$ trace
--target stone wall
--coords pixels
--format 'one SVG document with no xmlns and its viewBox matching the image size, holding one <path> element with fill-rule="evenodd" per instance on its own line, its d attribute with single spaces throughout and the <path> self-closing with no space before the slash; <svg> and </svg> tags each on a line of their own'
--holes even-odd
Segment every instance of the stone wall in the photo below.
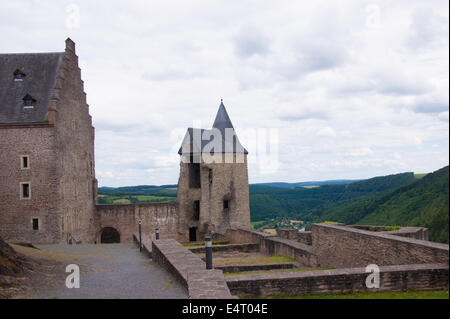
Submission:
<svg viewBox="0 0 450 319">
<path fill-rule="evenodd" d="M 268 234 L 251 230 L 237 229 L 229 229 L 226 234 L 227 238 L 233 243 L 245 242 L 246 243 L 258 243 L 261 252 L 270 255 L 281 255 L 290 257 L 295 259 L 304 266 L 312 267 L 317 266 L 318 262 L 317 258 L 313 252 L 313 247 L 291 240 L 278 237 L 275 235 Z"/>
<path fill-rule="evenodd" d="M 314 253 L 317 255 L 319 265 L 323 267 L 345 268 L 348 267 L 364 267 L 369 264 L 386 265 L 396 265 L 428 263 L 442 263 L 448 265 L 449 253 L 449 245 L 437 243 L 411 238 L 406 238 L 382 232 L 373 232 L 335 224 L 312 224 L 312 245 Z"/>
<path fill-rule="evenodd" d="M 120 235 L 121 242 L 132 242 L 134 233 L 138 232 L 138 221 L 142 220 L 142 233 L 150 239 L 155 239 L 155 229 L 159 227 L 160 239 L 173 238 L 178 240 L 184 237 L 178 233 L 178 204 L 175 202 L 166 202 L 164 203 L 119 204 L 111 205 L 97 205 L 96 222 L 96 240 L 100 243 L 101 232 L 106 227 L 111 227 L 116 229 Z"/>
<path fill-rule="evenodd" d="M 346 227 L 350 227 L 363 230 L 374 231 L 383 231 L 384 234 L 388 234 L 395 235 L 403 237 L 414 238 L 422 240 L 428 240 L 428 229 L 423 227 L 402 227 L 398 230 L 394 231 L 385 231 L 390 226 L 382 226 L 360 225 L 350 225 Z"/>
<path fill-rule="evenodd" d="M 245 154 L 243 163 L 236 162 L 236 158 L 233 157 L 234 163 L 200 163 L 200 188 L 191 188 L 189 184 L 189 159 L 187 155 L 181 156 L 180 171 L 180 175 L 178 183 L 178 200 L 180 204 L 180 225 L 185 228 L 185 241 L 189 240 L 188 234 L 191 227 L 197 227 L 197 239 L 201 239 L 212 231 L 220 234 L 224 234 L 228 228 L 250 228 L 249 188 L 248 184 L 247 159 Z M 194 201 L 200 201 L 200 212 L 198 221 L 194 219 Z M 228 209 L 223 207 L 223 200 L 228 200 L 229 205 Z M 228 154 L 221 154 L 223 162 Z"/>
<path fill-rule="evenodd" d="M 302 231 L 300 232 L 294 229 L 291 229 L 285 228 L 283 229 L 279 229 L 278 228 L 277 233 L 279 237 L 287 239 L 296 241 L 307 245 L 311 245 L 312 243 L 312 235 L 311 231 Z"/>
<path fill-rule="evenodd" d="M 226 277 L 227 283 L 230 290 L 233 294 L 243 294 L 249 297 L 274 296 L 278 295 L 285 296 L 291 296 L 305 294 L 331 294 L 360 292 L 393 291 L 418 290 L 448 290 L 449 282 L 448 270 L 448 265 L 434 264 L 422 264 L 418 265 L 411 265 L 389 266 L 380 267 L 380 288 L 366 288 L 365 281 L 369 273 L 365 273 L 365 268 L 353 268 L 282 273 L 250 275 L 244 276 L 236 276 Z"/>
<path fill-rule="evenodd" d="M 94 130 L 89 112 L 89 106 L 86 101 L 86 96 L 74 44 L 72 40 L 68 39 L 63 60 L 58 72 L 52 98 L 50 104 L 50 108 L 55 113 L 54 117 L 57 140 L 54 151 L 57 156 L 56 169 L 57 175 L 59 223 L 61 230 L 61 240 L 66 242 L 71 239 L 77 242 L 91 242 L 95 241 L 94 232 L 94 221 L 96 188 L 94 152 Z"/>
<path fill-rule="evenodd" d="M 290 240 L 277 237 L 266 238 L 263 252 L 269 255 L 280 255 L 289 257 L 293 258 L 298 262 L 304 266 L 310 267 L 314 267 L 318 266 L 318 259 L 310 245 L 306 245 L 301 243 Z"/>
<path fill-rule="evenodd" d="M 60 236 L 59 217 L 57 203 L 58 197 L 56 164 L 57 158 L 55 151 L 56 143 L 55 129 L 52 125 L 30 126 L 0 126 L 0 221 L 0 235 L 6 242 L 22 242 L 45 243 L 59 242 Z M 30 199 L 21 199 L 21 182 L 26 182 L 30 184 Z M 29 158 L 29 168 L 22 170 L 21 159 L 26 154 Z M 39 230 L 33 230 L 32 221 L 36 217 L 39 221 Z"/>
<path fill-rule="evenodd" d="M 157 263 L 174 275 L 177 280 L 188 290 L 189 297 L 194 299 L 201 298 L 201 299 L 210 298 L 214 299 L 219 298 L 233 298 L 226 284 L 225 279 L 221 270 L 213 269 L 207 270 L 205 263 L 188 249 L 184 247 L 176 241 L 172 239 L 156 240 L 152 243 L 152 260 Z"/>
<path fill-rule="evenodd" d="M 94 220 L 96 188 L 94 153 L 94 132 L 81 77 L 81 71 L 78 65 L 78 58 L 75 53 L 75 44 L 68 38 L 58 69 L 51 94 L 46 121 L 36 124 L 0 125 L 0 200 L 2 204 L 0 208 L 0 235 L 8 241 L 24 241 L 36 243 L 56 243 L 72 241 L 94 242 Z M 20 199 L 20 186 L 22 182 L 30 183 L 30 199 Z M 29 156 L 29 168 L 21 169 L 21 159 L 23 155 Z M 39 230 L 34 230 L 32 226 L 32 219 L 39 219 Z"/>
</svg>

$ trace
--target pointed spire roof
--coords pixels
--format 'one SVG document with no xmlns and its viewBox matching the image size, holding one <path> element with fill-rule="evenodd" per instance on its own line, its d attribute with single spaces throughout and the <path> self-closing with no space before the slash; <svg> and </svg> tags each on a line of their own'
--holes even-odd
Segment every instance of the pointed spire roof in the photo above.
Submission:
<svg viewBox="0 0 450 319">
<path fill-rule="evenodd" d="M 223 103 L 223 99 L 221 99 L 221 103 L 214 122 L 213 127 L 222 131 L 226 128 L 234 128 L 232 124 L 228 114 Z"/>
<path fill-rule="evenodd" d="M 241 145 L 235 131 L 221 98 L 221 103 L 211 130 L 189 128 L 186 134 L 178 153 L 180 154 L 193 153 L 203 153 L 206 146 L 213 142 L 214 145 L 212 149 L 208 149 L 208 152 L 217 153 L 241 153 L 248 154 L 248 151 Z M 215 131 L 219 130 L 220 141 L 214 140 L 215 136 Z M 231 129 L 231 135 L 227 134 L 228 133 L 226 129 Z M 206 135 L 207 139 L 203 139 Z"/>
</svg>

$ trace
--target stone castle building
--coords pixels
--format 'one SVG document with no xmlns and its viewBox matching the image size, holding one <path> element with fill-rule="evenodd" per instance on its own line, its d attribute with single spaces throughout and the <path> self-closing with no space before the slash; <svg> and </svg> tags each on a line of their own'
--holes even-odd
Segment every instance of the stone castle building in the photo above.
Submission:
<svg viewBox="0 0 450 319">
<path fill-rule="evenodd" d="M 179 151 L 181 159 L 180 168 L 180 175 L 178 185 L 178 201 L 181 213 L 180 217 L 189 229 L 189 239 L 194 242 L 199 235 L 203 236 L 212 232 L 221 234 L 225 234 L 226 230 L 232 228 L 250 228 L 249 191 L 247 165 L 247 151 L 240 143 L 222 101 L 215 120 L 211 130 L 188 128 Z"/>
<path fill-rule="evenodd" d="M 95 133 L 84 91 L 74 42 L 67 38 L 65 51 L 53 53 L 0 54 L 0 203 L 0 237 L 10 242 L 62 243 L 131 241 L 140 220 L 146 236 L 153 237 L 157 227 L 162 238 L 172 238 L 182 241 L 194 241 L 211 232 L 220 235 L 231 227 L 250 228 L 250 219 L 247 162 L 247 152 L 240 143 L 222 102 L 211 130 L 189 128 L 180 148 L 180 174 L 178 186 L 178 197 L 176 202 L 121 205 L 97 205 L 97 181 L 95 177 L 94 140 Z"/>
<path fill-rule="evenodd" d="M 65 52 L 22 54 L 0 54 L 0 236 L 7 241 L 19 241 L 53 243 L 75 240 L 80 241 L 92 241 L 93 219 L 95 208 L 96 186 L 94 156 L 94 133 L 82 81 L 73 40 L 67 39 Z"/>
</svg>

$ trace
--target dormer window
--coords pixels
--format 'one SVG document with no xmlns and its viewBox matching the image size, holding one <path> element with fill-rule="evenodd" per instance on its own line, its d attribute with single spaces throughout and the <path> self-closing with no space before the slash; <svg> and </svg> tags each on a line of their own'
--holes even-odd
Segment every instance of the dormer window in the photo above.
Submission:
<svg viewBox="0 0 450 319">
<path fill-rule="evenodd" d="M 30 109 L 34 108 L 33 103 L 37 102 L 36 101 L 36 99 L 34 99 L 31 95 L 27 94 L 23 99 L 24 103 L 24 108 L 26 109 Z"/>
<path fill-rule="evenodd" d="M 14 80 L 15 82 L 22 81 L 23 81 L 23 80 L 26 75 L 25 73 L 18 69 L 16 69 L 13 74 L 14 76 Z"/>
</svg>

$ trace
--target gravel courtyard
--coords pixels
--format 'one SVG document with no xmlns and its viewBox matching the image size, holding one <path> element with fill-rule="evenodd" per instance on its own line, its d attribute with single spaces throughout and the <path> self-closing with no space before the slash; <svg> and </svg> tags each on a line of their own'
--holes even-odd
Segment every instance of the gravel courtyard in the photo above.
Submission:
<svg viewBox="0 0 450 319">
<path fill-rule="evenodd" d="M 56 277 L 55 288 L 38 290 L 26 298 L 57 298 L 61 299 L 74 298 L 80 299 L 103 298 L 169 299 L 188 298 L 186 290 L 168 273 L 145 255 L 140 253 L 137 247 L 133 244 L 106 244 L 56 245 L 35 245 L 47 254 L 63 262 L 64 269 L 67 264 L 77 264 L 80 268 L 80 288 L 66 288 L 65 281 L 65 275 Z"/>
</svg>

